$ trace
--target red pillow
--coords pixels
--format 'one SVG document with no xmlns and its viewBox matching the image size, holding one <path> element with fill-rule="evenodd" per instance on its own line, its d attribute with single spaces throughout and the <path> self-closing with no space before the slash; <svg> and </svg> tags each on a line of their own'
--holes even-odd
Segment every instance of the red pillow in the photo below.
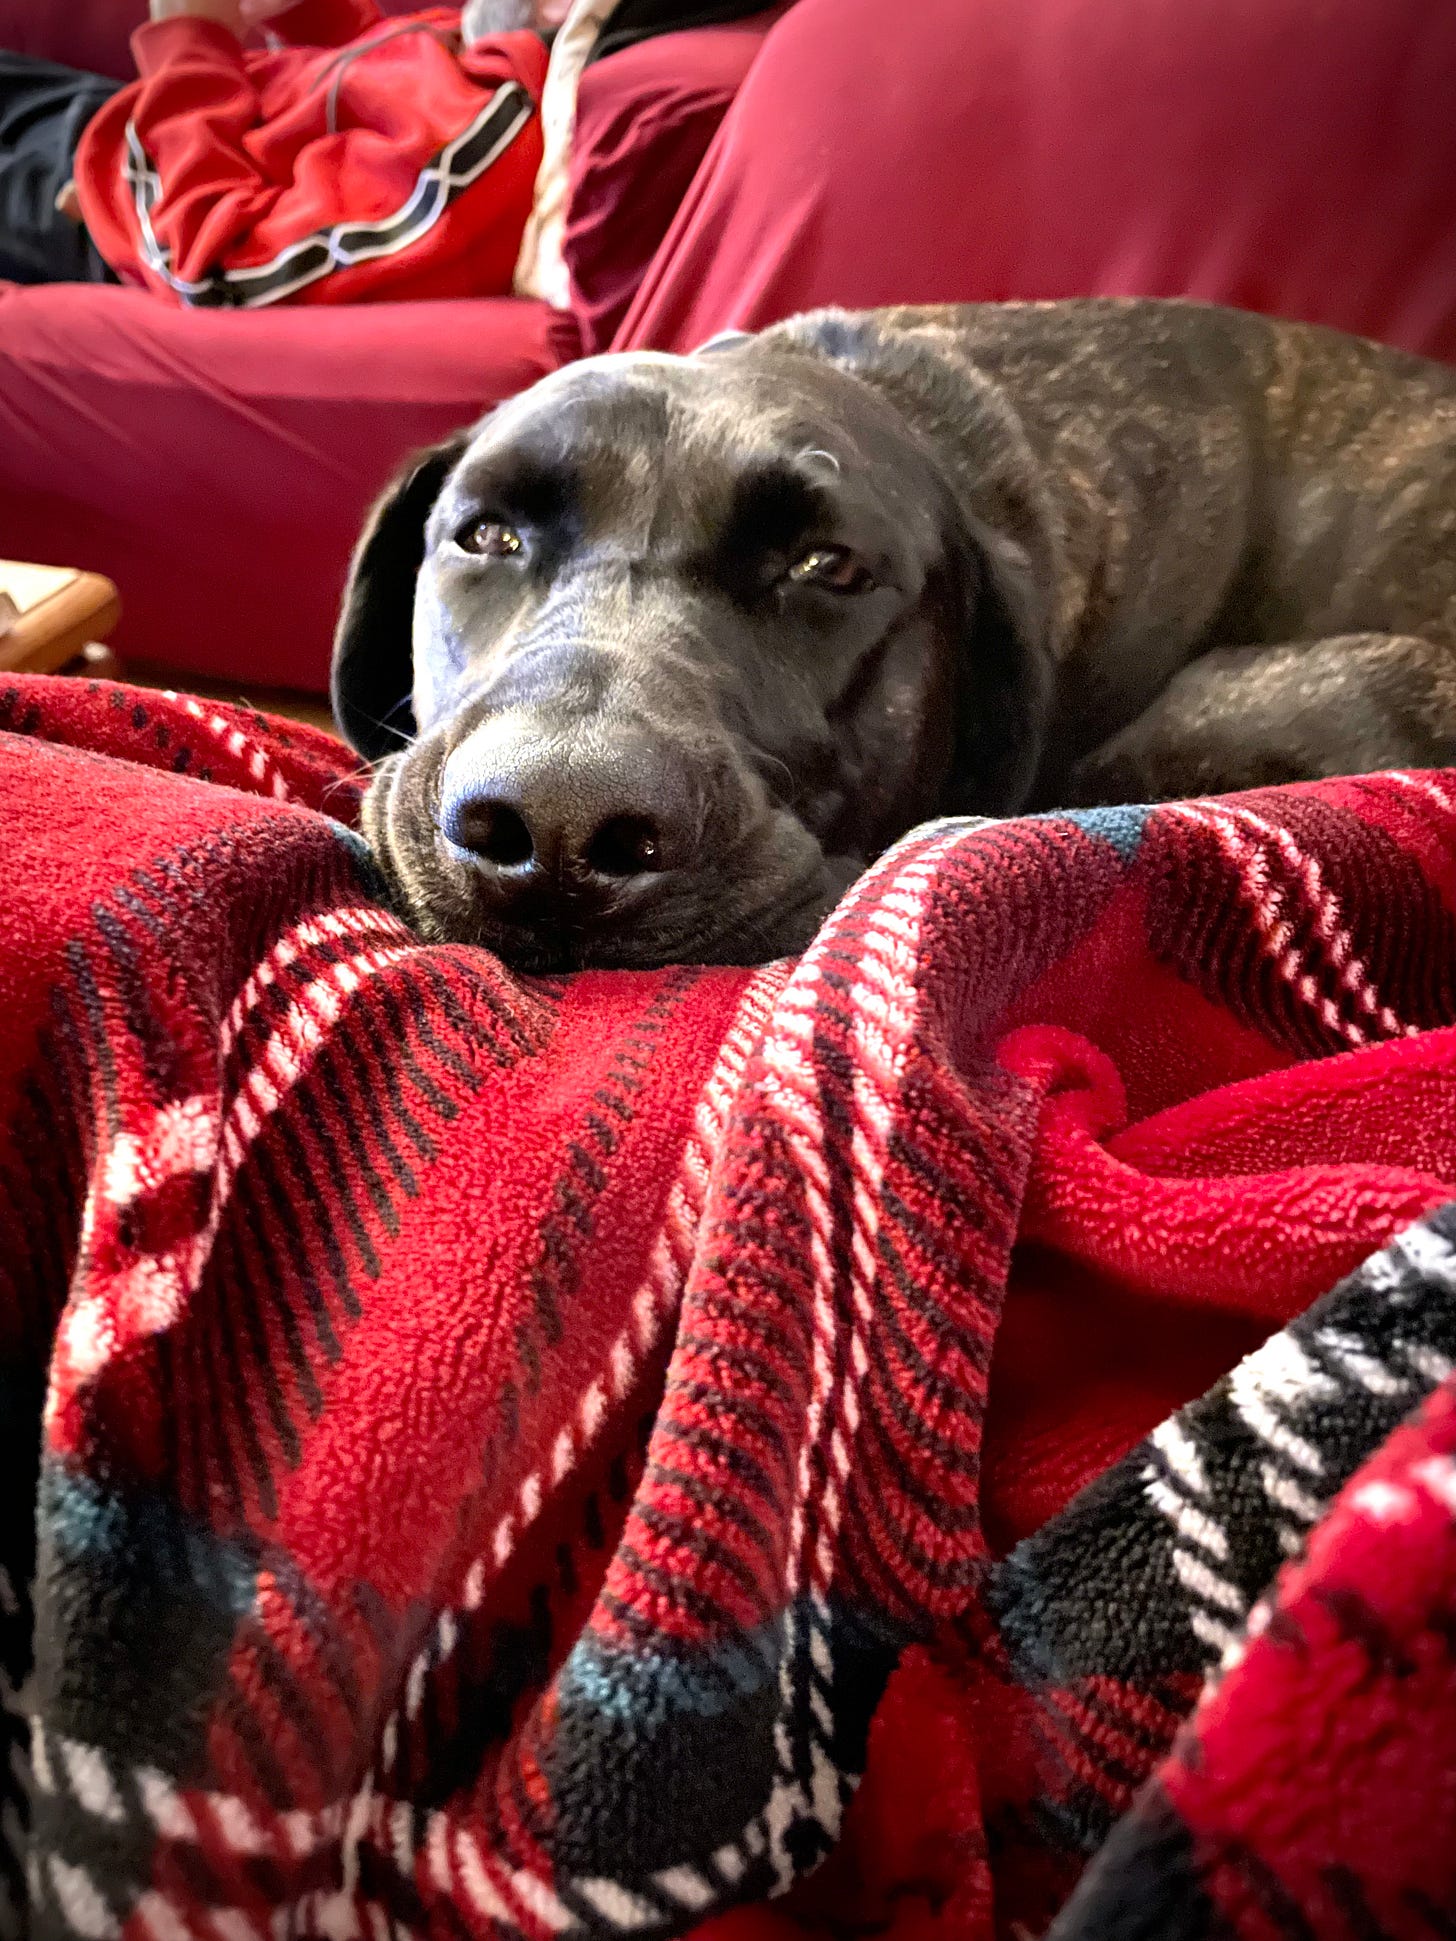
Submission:
<svg viewBox="0 0 1456 1941">
<path fill-rule="evenodd" d="M 768 30 L 785 9 L 782 4 L 737 22 L 661 34 L 587 65 L 579 86 L 563 250 L 586 355 L 607 347 Z"/>
</svg>

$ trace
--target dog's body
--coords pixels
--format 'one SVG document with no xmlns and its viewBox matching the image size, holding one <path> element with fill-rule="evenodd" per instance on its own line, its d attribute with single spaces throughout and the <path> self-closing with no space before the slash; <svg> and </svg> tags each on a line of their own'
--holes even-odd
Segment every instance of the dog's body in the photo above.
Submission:
<svg viewBox="0 0 1456 1941">
<path fill-rule="evenodd" d="M 522 964 L 752 958 L 799 946 L 847 879 L 918 818 L 1177 795 L 1456 758 L 1456 372 L 1338 334 L 1186 303 L 1087 301 L 813 315 L 685 357 L 617 356 L 570 367 L 497 412 L 472 436 L 430 455 L 381 507 L 361 547 L 337 647 L 335 705 L 356 746 L 378 757 L 403 740 L 410 616 L 417 743 L 381 769 L 367 823 L 378 853 L 427 933 L 481 939 Z"/>
</svg>

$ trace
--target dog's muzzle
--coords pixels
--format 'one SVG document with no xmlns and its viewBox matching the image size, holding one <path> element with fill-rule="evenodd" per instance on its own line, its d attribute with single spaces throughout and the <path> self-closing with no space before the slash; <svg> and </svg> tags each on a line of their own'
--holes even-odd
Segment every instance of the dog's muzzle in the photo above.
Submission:
<svg viewBox="0 0 1456 1941">
<path fill-rule="evenodd" d="M 543 942 L 590 939 L 593 934 L 631 924 L 701 862 L 705 823 L 703 788 L 681 747 L 644 724 L 592 721 L 552 729 L 532 710 L 509 709 L 484 721 L 453 750 L 443 765 L 436 821 L 451 859 L 470 868 L 480 909 L 491 921 L 531 932 Z"/>
</svg>

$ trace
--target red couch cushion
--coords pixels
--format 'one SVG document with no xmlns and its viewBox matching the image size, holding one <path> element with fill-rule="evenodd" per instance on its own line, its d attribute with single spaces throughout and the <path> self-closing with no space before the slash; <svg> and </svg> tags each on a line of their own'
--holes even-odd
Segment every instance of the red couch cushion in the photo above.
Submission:
<svg viewBox="0 0 1456 1941">
<path fill-rule="evenodd" d="M 285 307 L 256 313 L 186 312 L 138 291 L 77 286 L 22 289 L 0 283 L 0 533 L 10 556 L 83 566 L 108 574 L 120 588 L 124 610 L 116 647 L 190 674 L 322 690 L 344 568 L 367 506 L 406 452 L 441 436 L 550 371 L 575 346 L 571 323 L 537 304 L 509 299 L 367 305 L 321 313 Z"/>
<path fill-rule="evenodd" d="M 738 22 L 666 34 L 634 45 L 587 66 L 579 86 L 566 228 L 563 243 L 584 350 L 588 355 L 608 346 L 767 33 L 785 8 L 781 5 Z"/>
<path fill-rule="evenodd" d="M 1190 295 L 1330 323 L 1440 357 L 1456 358 L 1456 11 L 1449 0 L 1137 0 L 925 0 L 888 12 L 882 0 L 800 0 L 767 40 L 619 334 L 619 345 L 686 349 L 730 324 L 758 326 L 814 305 L 1106 294 Z"/>
</svg>

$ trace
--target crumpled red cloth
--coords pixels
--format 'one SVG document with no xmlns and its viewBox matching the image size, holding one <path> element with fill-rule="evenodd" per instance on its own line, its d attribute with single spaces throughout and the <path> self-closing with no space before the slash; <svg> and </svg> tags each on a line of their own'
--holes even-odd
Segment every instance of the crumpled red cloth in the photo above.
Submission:
<svg viewBox="0 0 1456 1941">
<path fill-rule="evenodd" d="M 865 877 L 797 965 L 516 980 L 481 950 L 416 943 L 348 827 L 359 785 L 331 740 L 239 710 L 89 682 L 29 677 L 0 688 L 0 1434 L 14 1489 L 0 1503 L 0 1655 L 16 1704 L 10 1895 L 36 1933 L 149 1936 L 636 1933 L 986 1935 L 1044 1927 L 1097 1851 L 1148 1827 L 1158 1855 L 1120 1932 L 1178 1933 L 1194 1902 L 1246 1933 L 1323 1931 L 1323 1873 L 1359 1846 L 1318 1804 L 1318 1766 L 1289 1760 L 1275 1787 L 1304 1841 L 1260 1856 L 1267 1892 L 1243 1900 L 1199 1845 L 1220 1783 L 1303 1702 L 1268 1621 L 1224 1680 L 1253 1612 L 1303 1608 L 1300 1572 L 1339 1575 L 1356 1527 L 1375 1530 L 1354 1568 L 1372 1596 L 1390 1543 L 1426 1560 L 1426 1619 L 1449 1593 L 1440 1505 L 1444 1407 L 1376 1453 L 1450 1369 L 1441 1273 L 1425 1273 L 1392 1335 L 1380 1279 L 1316 1299 L 1452 1195 L 1456 1168 L 1456 777 L 1389 776 L 1162 807 L 917 830 Z M 1431 1760 L 1392 1771 L 1413 1821 L 1383 1931 L 1411 1934 L 1448 1893 L 1453 1804 Z M 1425 1493 L 1404 1521 L 1335 1502 L 1369 1460 Z M 1414 1719 L 1397 1691 L 1386 1723 L 1394 1746 Z M 1437 1717 L 1450 1662 L 1421 1699 Z"/>
</svg>

